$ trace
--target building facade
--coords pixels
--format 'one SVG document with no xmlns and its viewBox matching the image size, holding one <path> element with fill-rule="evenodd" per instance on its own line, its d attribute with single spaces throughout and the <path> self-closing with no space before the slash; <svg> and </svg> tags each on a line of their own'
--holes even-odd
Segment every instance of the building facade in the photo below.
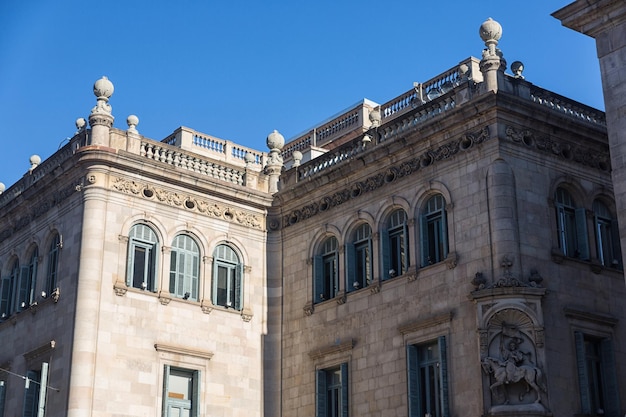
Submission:
<svg viewBox="0 0 626 417">
<path fill-rule="evenodd" d="M 68 144 L 44 162 L 33 156 L 29 173 L 0 195 L 0 315 L 0 416 L 117 416 L 437 416 L 623 416 L 626 394 L 625 286 L 605 114 L 534 85 L 523 77 L 523 63 L 513 62 L 510 75 L 499 42 L 502 27 L 489 19 L 479 29 L 485 48 L 480 59 L 470 58 L 382 105 L 364 99 L 337 117 L 286 143 L 277 131 L 267 137 L 268 152 L 257 151 L 183 127 L 158 143 L 139 134 L 136 116 L 127 118 L 128 130 L 113 129 L 112 84 L 104 78 L 95 82 L 96 105 Z"/>
</svg>

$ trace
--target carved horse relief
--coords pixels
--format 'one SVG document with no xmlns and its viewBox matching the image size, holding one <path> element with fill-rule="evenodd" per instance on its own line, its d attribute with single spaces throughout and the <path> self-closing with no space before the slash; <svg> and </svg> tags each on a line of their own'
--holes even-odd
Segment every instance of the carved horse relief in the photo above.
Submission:
<svg viewBox="0 0 626 417">
<path fill-rule="evenodd" d="M 527 404 L 539 404 L 546 389 L 543 380 L 543 373 L 538 364 L 534 330 L 536 329 L 531 318 L 525 312 L 512 308 L 507 308 L 499 311 L 492 315 L 488 324 L 489 339 L 486 354 L 481 360 L 481 367 L 489 379 L 489 388 L 491 392 L 493 404 L 499 404 L 505 406 L 511 406 Z"/>
</svg>

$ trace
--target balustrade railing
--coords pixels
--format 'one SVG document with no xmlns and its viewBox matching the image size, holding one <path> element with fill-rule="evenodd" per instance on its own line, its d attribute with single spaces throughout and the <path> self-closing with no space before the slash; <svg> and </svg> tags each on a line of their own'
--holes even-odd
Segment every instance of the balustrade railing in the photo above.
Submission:
<svg viewBox="0 0 626 417">
<path fill-rule="evenodd" d="M 216 179 L 241 185 L 244 185 L 245 179 L 245 171 L 224 165 L 183 152 L 179 148 L 168 145 L 162 142 L 156 142 L 142 139 L 140 147 L 140 156 L 153 160 L 198 173 Z"/>
<path fill-rule="evenodd" d="M 364 151 L 364 144 L 359 140 L 354 140 L 328 153 L 318 157 L 301 166 L 298 171 L 298 179 L 303 179 L 314 175 L 326 169 L 336 165 L 343 161 L 347 160 Z"/>
<path fill-rule="evenodd" d="M 600 111 L 557 94 L 532 85 L 530 95 L 533 102 L 540 104 L 546 107 L 574 118 L 602 126 L 606 126 L 606 117 L 604 113 Z"/>
</svg>

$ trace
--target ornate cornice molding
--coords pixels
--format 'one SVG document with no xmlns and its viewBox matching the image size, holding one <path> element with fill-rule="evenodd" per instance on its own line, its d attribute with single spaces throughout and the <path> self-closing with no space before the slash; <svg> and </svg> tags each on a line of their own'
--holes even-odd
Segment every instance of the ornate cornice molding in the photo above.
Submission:
<svg viewBox="0 0 626 417">
<path fill-rule="evenodd" d="M 13 218 L 15 220 L 9 220 L 9 226 L 0 231 L 0 241 L 4 241 L 10 237 L 15 233 L 25 228 L 34 220 L 44 215 L 50 210 L 61 203 L 75 193 L 81 190 L 83 179 L 74 181 L 69 185 L 57 191 L 49 193 L 52 195 L 31 203 L 21 204 L 19 211 L 20 215 Z"/>
<path fill-rule="evenodd" d="M 611 169 L 609 151 L 604 152 L 570 142 L 560 141 L 553 140 L 549 135 L 539 133 L 527 128 L 518 128 L 508 125 L 505 130 L 506 138 L 512 142 L 518 145 L 552 155 L 558 158 L 570 161 L 608 173 Z"/>
<path fill-rule="evenodd" d="M 263 224 L 262 219 L 259 215 L 230 206 L 224 205 L 198 198 L 190 194 L 182 193 L 154 187 L 150 185 L 136 181 L 118 177 L 113 182 L 111 188 L 122 193 L 139 196 L 148 200 L 157 201 L 168 205 L 186 209 L 195 212 L 211 217 L 242 225 L 249 228 L 263 230 Z"/>
<path fill-rule="evenodd" d="M 457 139 L 449 141 L 439 146 L 428 149 L 420 155 L 393 166 L 389 166 L 386 170 L 353 184 L 350 188 L 345 188 L 302 207 L 291 211 L 282 218 L 282 222 L 275 218 L 269 219 L 268 226 L 272 231 L 287 227 L 312 217 L 322 212 L 373 191 L 377 190 L 384 185 L 418 172 L 422 168 L 450 158 L 462 151 L 467 151 L 486 141 L 490 138 L 489 128 L 486 126 L 473 133 L 468 133 Z"/>
</svg>

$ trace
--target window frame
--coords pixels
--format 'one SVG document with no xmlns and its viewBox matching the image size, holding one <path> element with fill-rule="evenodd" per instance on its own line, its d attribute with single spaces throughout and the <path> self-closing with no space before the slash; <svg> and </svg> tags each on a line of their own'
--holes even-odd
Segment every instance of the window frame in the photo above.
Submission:
<svg viewBox="0 0 626 417">
<path fill-rule="evenodd" d="M 160 242 L 157 234 L 153 228 L 144 223 L 137 223 L 130 228 L 129 235 L 127 261 L 126 284 L 129 287 L 135 288 L 152 292 L 156 292 L 158 288 L 158 267 Z M 140 284 L 137 280 L 136 272 L 137 262 L 137 253 L 136 249 L 140 249 L 144 250 L 143 261 L 143 267 L 141 272 L 142 280 Z"/>
<path fill-rule="evenodd" d="M 200 371 L 196 369 L 190 369 L 166 364 L 163 371 L 162 412 L 162 417 L 170 417 L 171 413 L 172 407 L 189 410 L 189 417 L 199 417 L 200 406 L 199 402 L 200 396 Z M 183 375 L 187 375 L 191 381 L 191 385 L 188 393 L 191 398 L 187 400 L 176 398 L 170 399 L 170 378 L 172 372 Z"/>
<path fill-rule="evenodd" d="M 29 370 L 27 373 L 27 386 L 24 391 L 22 414 L 22 417 L 37 417 L 39 405 L 41 380 L 41 371 Z"/>
<path fill-rule="evenodd" d="M 346 258 L 346 291 L 350 292 L 367 287 L 373 282 L 373 261 L 372 256 L 373 252 L 372 235 L 372 229 L 368 223 L 362 223 L 356 228 L 352 234 L 352 241 L 347 243 L 345 248 Z"/>
<path fill-rule="evenodd" d="M 602 405 L 603 413 L 606 417 L 619 416 L 619 395 L 617 377 L 615 371 L 616 367 L 612 337 L 595 335 L 576 330 L 574 333 L 576 366 L 580 399 L 581 413 L 594 416 Z M 600 356 L 595 358 L 588 350 L 588 346 L 592 343 L 599 350 L 594 353 Z M 596 377 L 590 376 L 590 363 L 594 359 Z M 600 404 L 594 403 L 601 400 Z"/>
<path fill-rule="evenodd" d="M 318 253 L 313 260 L 314 279 L 313 285 L 314 303 L 320 303 L 335 298 L 339 291 L 339 245 L 336 236 L 327 236 L 320 245 Z"/>
<path fill-rule="evenodd" d="M 337 366 L 316 370 L 316 417 L 349 417 L 349 387 L 348 364 L 345 362 Z M 329 402 L 329 393 L 331 390 L 337 395 L 332 398 L 340 404 L 335 404 L 334 411 L 329 409 L 333 404 Z M 338 374 L 340 379 L 339 383 L 329 387 L 329 380 L 332 376 Z"/>
<path fill-rule="evenodd" d="M 382 255 L 382 279 L 384 280 L 400 276 L 407 272 L 410 265 L 410 255 L 408 228 L 408 214 L 401 208 L 397 208 L 390 213 L 386 218 L 385 227 L 382 231 L 381 235 Z M 401 214 L 403 218 L 398 218 Z"/>
<path fill-rule="evenodd" d="M 199 301 L 200 271 L 201 254 L 199 245 L 193 237 L 187 234 L 179 234 L 173 239 L 170 254 L 170 268 L 169 291 L 172 296 L 186 300 Z"/>
<path fill-rule="evenodd" d="M 413 344 L 407 344 L 406 348 L 407 356 L 407 392 L 409 417 L 421 417 L 428 413 L 433 417 L 449 417 L 448 370 L 446 336 L 439 336 L 437 339 Z M 429 390 L 430 385 L 423 382 L 430 382 L 425 378 L 424 369 L 436 371 L 431 374 L 436 382 L 433 390 Z M 426 361 L 422 360 L 423 352 L 436 346 L 437 357 Z M 431 404 L 433 397 L 422 398 L 432 392 L 435 399 L 435 404 Z"/>
<path fill-rule="evenodd" d="M 212 303 L 217 306 L 227 308 L 232 308 L 237 311 L 241 311 L 243 307 L 243 266 L 240 255 L 230 244 L 222 243 L 215 248 L 213 255 Z M 225 281 L 225 298 L 220 294 L 220 282 Z M 221 276 L 220 271 L 225 271 L 225 280 Z M 222 250 L 226 251 L 222 256 L 221 252 Z"/>
<path fill-rule="evenodd" d="M 597 198 L 593 203 L 594 223 L 594 229 L 596 241 L 597 260 L 604 266 L 610 268 L 623 269 L 620 243 L 618 226 L 607 204 Z"/>
<path fill-rule="evenodd" d="M 16 293 L 18 290 L 16 289 L 20 274 L 20 267 L 18 258 L 14 258 L 11 264 L 11 268 L 9 270 L 8 275 L 2 277 L 0 292 L 0 320 L 4 320 L 11 316 L 16 311 L 15 307 L 16 301 Z"/>
<path fill-rule="evenodd" d="M 586 210 L 582 207 L 577 207 L 576 203 L 571 194 L 568 190 L 562 187 L 558 187 L 555 192 L 555 203 L 557 234 L 558 238 L 559 248 L 565 256 L 584 260 L 589 260 L 589 246 L 586 219 Z"/>
<path fill-rule="evenodd" d="M 51 294 L 58 286 L 58 270 L 59 258 L 61 243 L 61 239 L 59 233 L 55 233 L 51 240 L 47 256 L 46 286 L 45 289 L 47 295 Z"/>
<path fill-rule="evenodd" d="M 420 219 L 421 249 L 421 262 L 423 267 L 444 261 L 449 253 L 446 202 L 442 194 L 434 194 L 424 204 Z"/>
</svg>

